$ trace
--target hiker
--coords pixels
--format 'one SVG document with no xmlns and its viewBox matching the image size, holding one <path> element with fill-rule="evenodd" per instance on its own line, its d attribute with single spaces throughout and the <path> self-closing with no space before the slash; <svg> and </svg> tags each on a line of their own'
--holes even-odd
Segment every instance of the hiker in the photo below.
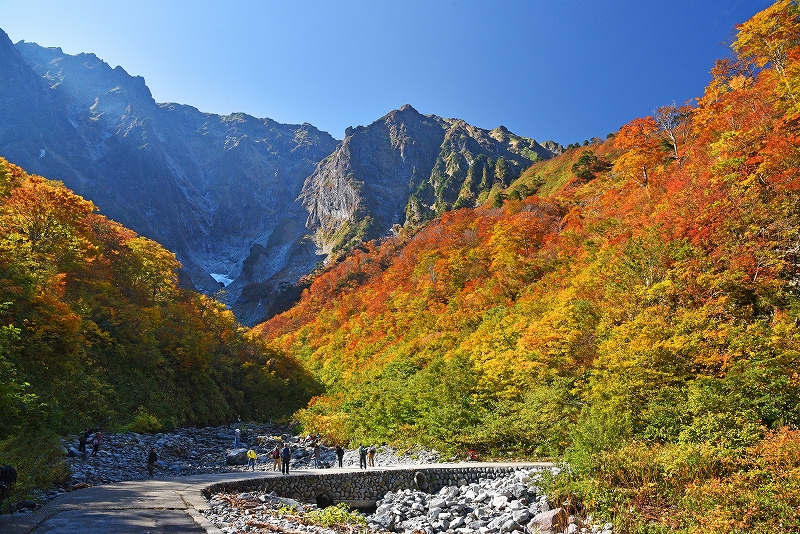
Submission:
<svg viewBox="0 0 800 534">
<path fill-rule="evenodd" d="M 257 453 L 251 448 L 249 448 L 247 452 L 248 463 L 246 468 L 245 469 L 246 471 L 247 467 L 252 467 L 252 471 L 255 471 L 255 467 L 257 458 Z"/>
<path fill-rule="evenodd" d="M 241 432 L 239 428 L 236 428 L 234 434 L 235 435 L 234 440 L 234 448 L 240 448 L 241 446 Z"/>
<path fill-rule="evenodd" d="M 281 460 L 281 452 L 279 444 L 276 444 L 274 448 L 271 453 L 271 456 L 273 460 L 273 471 L 281 469 L 282 471 Z"/>
<path fill-rule="evenodd" d="M 0 468 L 0 514 L 2 511 L 2 504 L 4 500 L 8 500 L 8 508 L 13 517 L 14 508 L 11 506 L 10 495 L 17 479 L 17 471 L 12 465 L 2 465 Z"/>
<path fill-rule="evenodd" d="M 361 443 L 358 449 L 359 457 L 359 468 L 367 469 L 367 448 Z"/>
<path fill-rule="evenodd" d="M 282 463 L 281 468 L 282 474 L 287 474 L 288 476 L 289 470 L 289 465 L 291 457 L 291 451 L 288 443 L 284 443 L 284 446 L 281 452 L 281 459 Z"/>
<path fill-rule="evenodd" d="M 343 462 L 344 450 L 341 446 L 341 445 L 337 444 L 335 451 L 338 460 L 338 464 L 340 468 L 343 467 L 342 462 Z"/>
<path fill-rule="evenodd" d="M 319 442 L 315 442 L 313 449 L 313 453 L 314 467 L 317 468 L 321 467 L 321 452 Z"/>
<path fill-rule="evenodd" d="M 368 453 L 369 465 L 373 467 L 375 466 L 375 462 L 376 448 L 374 444 L 369 447 Z"/>
<path fill-rule="evenodd" d="M 158 458 L 157 454 L 154 447 L 152 447 L 147 458 L 147 467 L 150 479 L 154 476 L 154 470 L 155 464 Z"/>
<path fill-rule="evenodd" d="M 95 457 L 99 449 L 103 434 L 102 430 L 95 431 L 94 437 L 92 441 L 92 451 L 91 455 Z"/>
<path fill-rule="evenodd" d="M 90 432 L 87 427 L 83 432 L 82 436 L 79 440 L 79 446 L 78 451 L 86 455 L 86 446 L 89 440 Z"/>
</svg>

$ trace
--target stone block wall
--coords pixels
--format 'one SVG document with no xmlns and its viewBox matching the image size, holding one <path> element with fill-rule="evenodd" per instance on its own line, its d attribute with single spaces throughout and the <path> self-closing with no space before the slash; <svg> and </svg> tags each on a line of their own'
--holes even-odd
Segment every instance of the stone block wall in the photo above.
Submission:
<svg viewBox="0 0 800 534">
<path fill-rule="evenodd" d="M 519 469 L 530 469 L 534 466 L 522 464 L 518 466 L 479 467 L 417 466 L 406 469 L 372 470 L 353 472 L 335 472 L 322 474 L 305 472 L 296 472 L 288 476 L 274 476 L 262 478 L 216 483 L 204 489 L 203 493 L 206 497 L 218 493 L 258 491 L 274 492 L 278 496 L 308 503 L 320 502 L 320 497 L 329 504 L 344 502 L 356 507 L 369 507 L 382 498 L 387 492 L 413 488 L 418 489 L 415 483 L 415 475 L 422 472 L 427 482 L 429 493 L 436 493 L 444 486 L 456 486 L 474 483 L 481 479 L 491 479 L 507 476 Z"/>
</svg>

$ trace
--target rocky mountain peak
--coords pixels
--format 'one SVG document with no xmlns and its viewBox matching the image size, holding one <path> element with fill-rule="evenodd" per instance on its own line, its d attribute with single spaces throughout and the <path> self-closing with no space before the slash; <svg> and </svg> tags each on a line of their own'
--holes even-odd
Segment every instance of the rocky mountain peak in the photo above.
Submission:
<svg viewBox="0 0 800 534">
<path fill-rule="evenodd" d="M 490 132 L 470 125 L 459 119 L 446 119 L 433 115 L 423 115 L 407 104 L 365 127 L 347 128 L 346 137 L 333 154 L 320 163 L 304 185 L 301 199 L 309 214 L 307 225 L 312 230 L 319 251 L 330 258 L 364 240 L 388 235 L 397 226 L 420 224 L 453 207 L 476 205 L 496 182 L 506 185 L 536 160 L 551 157 L 559 147 L 545 148 L 534 140 L 514 135 L 502 126 Z M 498 164 L 502 170 L 494 172 Z"/>
<path fill-rule="evenodd" d="M 116 89 L 124 92 L 141 107 L 148 108 L 156 105 L 143 77 L 130 75 L 120 66 L 112 67 L 93 53 L 82 53 L 75 55 L 66 54 L 59 47 L 42 47 L 35 43 L 21 41 L 14 46 L 34 71 L 54 90 L 64 92 L 66 97 L 74 101 L 77 108 L 84 109 L 91 106 L 97 97 Z"/>
</svg>

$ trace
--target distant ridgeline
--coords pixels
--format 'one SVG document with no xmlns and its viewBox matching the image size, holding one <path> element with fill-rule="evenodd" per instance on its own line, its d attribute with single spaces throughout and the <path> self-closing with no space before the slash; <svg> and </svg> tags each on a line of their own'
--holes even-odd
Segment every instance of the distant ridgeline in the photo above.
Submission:
<svg viewBox="0 0 800 534">
<path fill-rule="evenodd" d="M 322 263 L 365 240 L 388 235 L 394 226 L 414 226 L 453 207 L 476 205 L 495 187 L 504 187 L 534 161 L 560 152 L 561 146 L 518 137 L 501 127 L 488 133 L 461 121 L 421 115 L 407 105 L 366 127 L 351 128 L 342 142 L 308 124 L 286 125 L 240 113 L 224 116 L 201 112 L 188 105 L 155 102 L 142 77 L 128 75 L 122 67 L 113 68 L 92 54 L 68 55 L 59 48 L 46 48 L 22 41 L 14 45 L 0 29 L 0 100 L 0 155 L 30 172 L 60 181 L 99 207 L 103 214 L 174 251 L 182 265 L 181 284 L 211 295 L 226 290 L 218 296 L 231 306 L 241 323 L 252 325 L 289 307 L 299 296 L 298 281 Z"/>
</svg>

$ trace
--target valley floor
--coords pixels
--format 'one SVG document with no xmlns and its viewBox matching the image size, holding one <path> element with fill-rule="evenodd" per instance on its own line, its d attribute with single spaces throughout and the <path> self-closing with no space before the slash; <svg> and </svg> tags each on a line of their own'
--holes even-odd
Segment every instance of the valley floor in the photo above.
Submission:
<svg viewBox="0 0 800 534">
<path fill-rule="evenodd" d="M 313 468 L 312 445 L 307 439 L 292 434 L 288 428 L 276 425 L 242 424 L 240 428 L 240 447 L 235 447 L 235 425 L 200 428 L 178 429 L 172 432 L 151 434 L 124 433 L 103 435 L 97 454 L 91 455 L 91 445 L 87 446 L 87 455 L 79 453 L 78 435 L 69 437 L 65 443 L 72 478 L 69 484 L 43 491 L 39 500 L 43 502 L 73 490 L 86 487 L 148 478 L 146 461 L 151 448 L 155 448 L 159 459 L 156 464 L 155 477 L 241 472 L 245 470 L 245 465 L 231 465 L 227 460 L 243 448 L 252 447 L 258 455 L 256 471 L 272 470 L 273 462 L 269 455 L 276 443 L 287 441 L 291 444 L 293 452 L 290 468 L 294 470 Z M 433 463 L 440 460 L 437 451 L 422 450 L 402 452 L 389 447 L 380 447 L 374 461 L 377 466 Z M 322 447 L 321 459 L 324 466 L 333 467 L 335 460 L 335 453 L 332 447 Z M 357 467 L 359 461 L 357 451 L 345 449 L 343 467 Z M 31 501 L 24 503 L 23 508 L 36 508 L 38 503 Z"/>
</svg>

